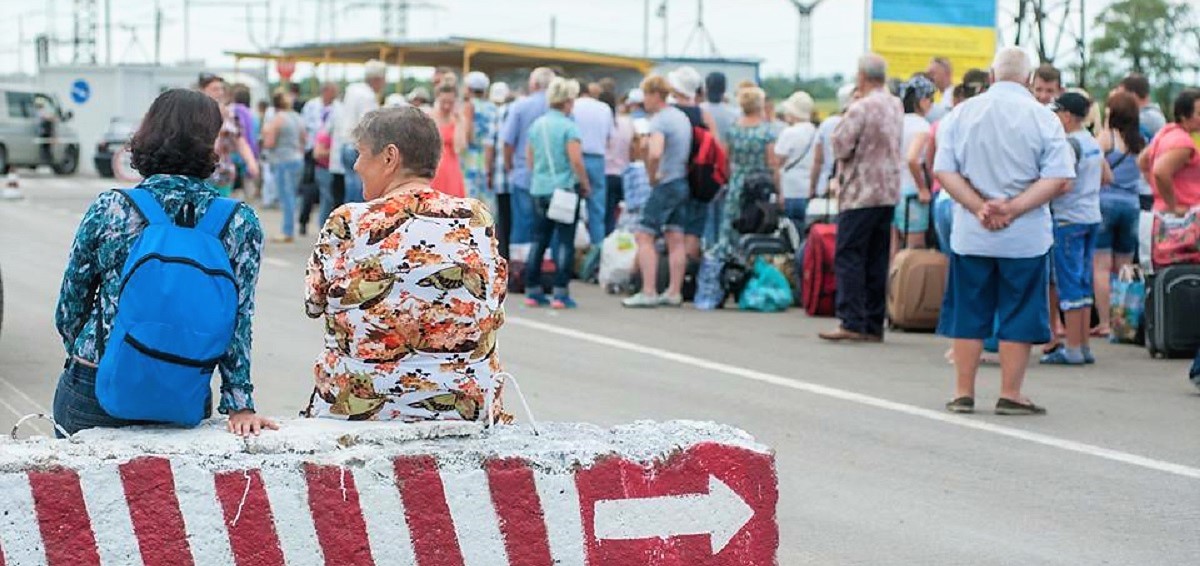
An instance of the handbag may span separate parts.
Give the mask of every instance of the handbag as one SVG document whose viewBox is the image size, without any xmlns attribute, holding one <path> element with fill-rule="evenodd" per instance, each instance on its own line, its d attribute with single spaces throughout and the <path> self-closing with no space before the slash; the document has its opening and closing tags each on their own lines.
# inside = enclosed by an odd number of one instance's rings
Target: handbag
<svg viewBox="0 0 1200 566">
<path fill-rule="evenodd" d="M 576 222 L 579 205 L 579 196 L 573 189 L 556 187 L 551 196 L 550 202 L 546 212 L 546 217 L 555 222 L 563 224 L 572 224 Z M 557 174 L 554 164 L 554 160 L 549 147 L 550 140 L 544 123 L 542 129 L 544 143 L 544 152 L 550 168 L 552 177 L 557 180 Z"/>
<path fill-rule="evenodd" d="M 1135 265 L 1125 265 L 1113 280 L 1110 303 L 1111 313 L 1111 341 L 1117 343 L 1143 344 L 1144 339 L 1143 325 L 1146 291 L 1145 278 L 1141 269 Z"/>
<path fill-rule="evenodd" d="M 1158 212 L 1154 214 L 1151 251 L 1153 267 L 1158 268 L 1181 264 L 1200 264 L 1200 206 L 1192 208 L 1181 217 Z"/>
</svg>

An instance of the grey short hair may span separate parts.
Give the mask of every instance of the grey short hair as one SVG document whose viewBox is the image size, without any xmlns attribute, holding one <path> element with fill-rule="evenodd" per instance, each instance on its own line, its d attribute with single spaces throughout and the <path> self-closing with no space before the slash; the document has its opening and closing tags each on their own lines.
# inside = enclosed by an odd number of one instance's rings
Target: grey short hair
<svg viewBox="0 0 1200 566">
<path fill-rule="evenodd" d="M 410 106 L 398 108 L 394 107 L 373 110 L 365 114 L 352 133 L 352 137 L 376 155 L 390 145 L 396 146 L 406 169 L 416 176 L 430 178 L 435 176 L 441 155 L 441 138 L 434 120 L 422 110 Z"/>
<path fill-rule="evenodd" d="M 1027 84 L 1033 71 L 1031 58 L 1023 49 L 1013 46 L 1001 48 L 996 54 L 991 67 L 996 81 L 1009 81 Z"/>
<path fill-rule="evenodd" d="M 885 83 L 887 79 L 887 64 L 885 59 L 880 55 L 873 53 L 869 53 L 860 57 L 858 64 L 858 69 L 864 76 L 868 80 L 879 83 Z"/>
<path fill-rule="evenodd" d="M 533 85 L 540 89 L 544 89 L 548 87 L 556 75 L 552 69 L 545 67 L 538 67 L 531 72 L 530 78 Z"/>
</svg>

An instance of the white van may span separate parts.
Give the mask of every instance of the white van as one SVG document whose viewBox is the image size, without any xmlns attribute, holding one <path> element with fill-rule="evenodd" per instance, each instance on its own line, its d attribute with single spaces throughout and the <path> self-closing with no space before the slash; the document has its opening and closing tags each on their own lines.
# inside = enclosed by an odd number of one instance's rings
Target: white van
<svg viewBox="0 0 1200 566">
<path fill-rule="evenodd" d="M 63 112 L 57 98 L 51 94 L 29 88 L 0 86 L 0 169 L 0 173 L 6 173 L 13 167 L 35 167 L 49 164 L 58 175 L 74 174 L 78 168 L 80 150 L 78 134 L 70 124 L 73 114 L 69 111 Z"/>
</svg>

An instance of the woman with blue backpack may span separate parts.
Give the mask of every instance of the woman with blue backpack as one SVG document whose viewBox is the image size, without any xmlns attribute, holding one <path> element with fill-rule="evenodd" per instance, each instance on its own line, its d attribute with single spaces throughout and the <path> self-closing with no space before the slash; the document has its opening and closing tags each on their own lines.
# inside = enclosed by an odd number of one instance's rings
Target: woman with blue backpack
<svg viewBox="0 0 1200 566">
<path fill-rule="evenodd" d="M 263 231 L 253 209 L 221 196 L 207 181 L 218 161 L 213 147 L 222 127 L 222 113 L 216 103 L 200 92 L 175 88 L 158 96 L 130 142 L 132 164 L 146 180 L 133 189 L 108 191 L 99 196 L 84 216 L 78 229 L 62 284 L 55 321 L 67 352 L 67 360 L 56 390 L 52 411 L 62 434 L 74 434 L 82 429 L 163 423 L 193 427 L 212 413 L 211 378 L 216 367 L 222 375 L 217 410 L 229 416 L 227 428 L 242 437 L 278 427 L 273 421 L 255 414 L 250 377 L 251 320 L 262 249 Z"/>
</svg>

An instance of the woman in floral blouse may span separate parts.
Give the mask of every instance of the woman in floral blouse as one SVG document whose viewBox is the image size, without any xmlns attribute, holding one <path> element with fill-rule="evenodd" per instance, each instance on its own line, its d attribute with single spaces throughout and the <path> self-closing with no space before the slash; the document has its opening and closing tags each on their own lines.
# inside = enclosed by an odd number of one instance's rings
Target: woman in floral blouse
<svg viewBox="0 0 1200 566">
<path fill-rule="evenodd" d="M 503 306 L 507 284 L 507 265 L 498 253 L 492 217 L 480 201 L 449 196 L 429 187 L 439 164 L 442 142 L 435 122 L 419 108 L 385 108 L 367 113 L 355 131 L 359 156 L 353 169 L 362 176 L 367 202 L 344 205 L 332 214 L 318 239 L 307 270 L 306 306 L 309 317 L 325 319 L 325 345 L 315 364 L 316 385 L 306 414 L 352 420 L 483 420 L 487 397 L 499 398 L 501 365 L 496 352 L 497 336 L 504 319 Z M 492 409 L 498 418 L 507 419 L 496 402 Z"/>
<path fill-rule="evenodd" d="M 96 373 L 117 309 L 124 263 L 147 222 L 122 192 L 110 191 L 100 195 L 81 220 L 62 284 L 55 320 L 69 358 L 54 396 L 54 418 L 70 434 L 86 428 L 144 424 L 115 418 L 104 411 L 96 397 Z M 130 143 L 133 166 L 146 178 L 138 187 L 150 191 L 170 218 L 178 218 L 187 207 L 200 219 L 219 194 L 206 180 L 213 172 L 217 162 L 212 148 L 222 126 L 222 114 L 216 103 L 199 92 L 177 89 L 162 93 L 150 108 Z M 262 246 L 262 229 L 252 208 L 240 205 L 223 234 L 224 247 L 228 251 L 238 288 L 238 308 L 233 342 L 218 364 L 222 380 L 218 410 L 229 415 L 228 429 L 240 435 L 256 434 L 263 428 L 275 428 L 273 421 L 255 415 L 250 376 L 251 321 Z"/>
</svg>

